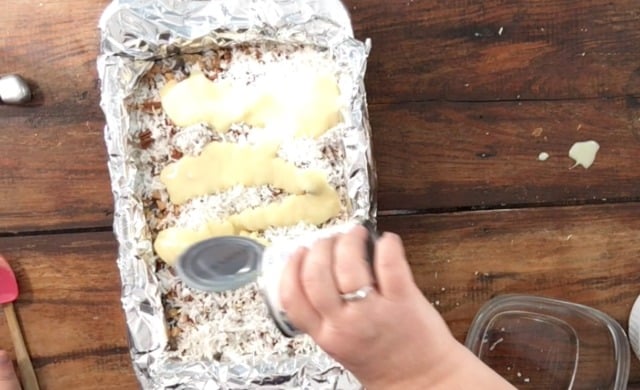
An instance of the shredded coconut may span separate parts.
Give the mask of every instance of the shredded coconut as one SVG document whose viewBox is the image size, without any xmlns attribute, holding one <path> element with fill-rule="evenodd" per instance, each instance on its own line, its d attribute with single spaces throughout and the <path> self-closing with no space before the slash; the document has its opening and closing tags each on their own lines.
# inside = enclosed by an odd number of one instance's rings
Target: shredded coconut
<svg viewBox="0 0 640 390">
<path fill-rule="evenodd" d="M 300 69 L 315 69 L 336 74 L 342 84 L 346 75 L 340 74 L 329 53 L 310 47 L 263 46 L 238 47 L 168 58 L 158 61 L 141 79 L 135 93 L 126 101 L 131 117 L 129 139 L 138 170 L 137 193 L 143 204 L 152 241 L 160 230 L 175 226 L 197 229 L 210 220 L 219 220 L 244 210 L 277 201 L 286 194 L 270 186 L 247 188 L 238 185 L 220 193 L 198 197 L 178 206 L 171 203 L 165 187 L 160 180 L 160 173 L 165 166 L 185 156 L 197 156 L 209 142 L 231 142 L 241 144 L 257 144 L 269 138 L 271 129 L 252 128 L 243 124 L 234 124 L 227 133 L 218 133 L 205 123 L 182 128 L 175 126 L 161 108 L 159 90 L 170 80 L 180 81 L 196 70 L 201 71 L 211 80 L 226 79 L 251 83 L 270 74 L 295 72 Z M 235 291 L 213 294 L 195 291 L 184 285 L 171 268 L 154 257 L 169 333 L 168 353 L 171 357 L 189 361 L 209 360 L 230 361 L 244 361 L 258 356 L 318 353 L 317 346 L 306 336 L 293 339 L 283 337 L 270 318 L 256 286 L 251 285 Z M 301 223 L 294 226 L 273 228 L 258 233 L 259 237 L 270 242 L 293 237 L 348 220 L 350 211 L 346 182 L 342 139 L 345 125 L 339 125 L 318 139 L 284 139 L 277 155 L 300 168 L 313 168 L 326 172 L 330 184 L 337 189 L 343 206 L 340 215 L 320 227 Z"/>
</svg>

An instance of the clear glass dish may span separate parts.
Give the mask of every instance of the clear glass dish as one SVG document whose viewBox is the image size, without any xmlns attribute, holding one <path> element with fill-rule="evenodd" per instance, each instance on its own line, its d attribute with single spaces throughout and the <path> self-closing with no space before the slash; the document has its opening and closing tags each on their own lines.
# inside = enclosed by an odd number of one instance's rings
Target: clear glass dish
<svg viewBox="0 0 640 390">
<path fill-rule="evenodd" d="M 519 389 L 533 388 L 540 389 L 626 389 L 630 364 L 630 348 L 625 332 L 619 324 L 606 314 L 586 306 L 553 299 L 523 295 L 504 295 L 493 299 L 483 306 L 474 319 L 464 344 L 484 362 Z"/>
</svg>

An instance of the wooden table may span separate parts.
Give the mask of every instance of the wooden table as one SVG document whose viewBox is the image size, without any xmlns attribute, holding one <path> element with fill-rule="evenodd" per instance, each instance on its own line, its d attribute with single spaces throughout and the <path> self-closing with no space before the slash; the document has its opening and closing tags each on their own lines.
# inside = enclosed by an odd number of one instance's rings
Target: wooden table
<svg viewBox="0 0 640 390">
<path fill-rule="evenodd" d="M 559 298 L 595 307 L 614 317 L 625 329 L 631 305 L 640 292 L 640 4 L 637 0 L 436 1 L 414 0 L 348 0 L 357 36 L 374 40 L 366 83 L 379 179 L 379 226 L 404 236 L 415 275 L 425 295 L 436 304 L 458 339 L 463 340 L 474 314 L 491 297 L 505 293 L 524 293 Z M 111 230 L 112 200 L 106 162 L 95 60 L 98 42 L 97 20 L 107 0 L 24 0 L 5 2 L 0 17 L 0 73 L 18 72 L 36 84 L 36 98 L 31 107 L 0 107 L 0 249 L 15 269 L 22 292 L 17 308 L 42 389 L 134 389 L 137 384 L 131 370 L 119 297 L 120 282 L 115 262 L 116 246 Z M 602 147 L 592 168 L 573 168 L 567 153 L 574 141 L 597 140 Z M 10 349 L 10 339 L 4 318 L 0 315 L 0 347 Z M 632 356 L 631 387 L 640 388 L 640 364 Z M 540 152 L 550 153 L 548 162 L 537 161 Z"/>
</svg>

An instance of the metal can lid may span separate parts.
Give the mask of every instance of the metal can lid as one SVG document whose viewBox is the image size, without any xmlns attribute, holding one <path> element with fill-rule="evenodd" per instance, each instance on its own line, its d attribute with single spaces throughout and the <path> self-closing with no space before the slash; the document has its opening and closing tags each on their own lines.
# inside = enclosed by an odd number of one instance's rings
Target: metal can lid
<svg viewBox="0 0 640 390">
<path fill-rule="evenodd" d="M 192 246 L 179 257 L 176 267 L 179 276 L 188 286 L 202 291 L 215 292 L 234 290 L 244 286 L 256 280 L 264 248 L 261 244 L 249 238 L 233 236 L 226 236 L 209 239 L 198 243 Z"/>
</svg>

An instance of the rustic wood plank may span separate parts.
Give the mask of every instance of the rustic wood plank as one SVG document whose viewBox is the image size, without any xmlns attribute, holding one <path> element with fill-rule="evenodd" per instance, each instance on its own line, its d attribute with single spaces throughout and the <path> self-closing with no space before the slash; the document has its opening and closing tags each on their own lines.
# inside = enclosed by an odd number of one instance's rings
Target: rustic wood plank
<svg viewBox="0 0 640 390">
<path fill-rule="evenodd" d="M 11 238 L 0 238 L 0 247 L 16 273 L 21 293 L 16 307 L 23 331 L 42 389 L 111 389 L 134 388 L 138 385 L 131 366 L 126 337 L 126 327 L 120 303 L 120 280 L 115 261 L 115 245 L 112 233 L 94 233 L 86 234 L 42 236 Z M 0 348 L 10 349 L 11 343 L 4 318 L 0 315 Z"/>
<path fill-rule="evenodd" d="M 493 0 L 481 1 L 406 1 L 346 0 L 351 13 L 358 38 L 372 37 L 373 48 L 368 69 L 367 85 L 371 103 L 411 101 L 430 99 L 462 100 L 565 99 L 619 96 L 640 93 L 640 51 L 636 49 L 640 33 L 637 28 L 640 18 L 637 0 L 602 1 L 556 0 L 518 1 Z"/>
<path fill-rule="evenodd" d="M 591 305 L 609 313 L 624 324 L 632 301 L 638 292 L 632 286 L 638 285 L 637 254 L 639 225 L 637 205 L 621 206 L 586 207 L 567 210 L 560 209 L 461 214 L 423 217 L 381 218 L 381 228 L 400 232 L 405 238 L 418 280 L 427 296 L 437 302 L 458 338 L 463 336 L 472 316 L 482 303 L 495 294 L 506 292 L 534 293 L 567 299 Z M 118 288 L 110 233 L 86 235 L 87 239 L 66 236 L 44 237 L 5 238 L 1 240 L 7 254 L 16 268 L 23 292 L 19 309 L 22 321 L 27 324 L 56 320 L 59 335 L 86 332 L 87 337 L 69 338 L 75 349 L 86 350 L 96 339 L 93 317 L 114 318 L 121 316 L 117 300 Z M 68 375 L 59 372 L 87 372 L 87 376 L 103 375 L 83 366 L 93 367 L 94 363 L 64 363 L 47 373 L 49 361 L 56 362 L 58 357 L 49 358 L 36 356 L 36 364 L 52 382 L 58 378 L 71 381 Z M 55 356 L 67 356 L 58 339 L 52 339 L 47 327 L 26 329 L 32 352 L 54 351 Z M 121 326 L 103 329 L 97 328 L 107 346 L 110 340 L 121 340 L 115 347 L 100 346 L 90 350 L 89 355 L 125 354 Z M 60 282 L 66 277 L 75 283 L 60 290 Z M 126 356 L 114 358 L 116 367 L 128 360 Z M 52 388 L 67 388 L 67 382 L 53 382 Z M 110 299 L 103 295 L 104 291 L 110 292 Z M 0 344 L 9 345 L 7 337 Z M 94 259 L 89 267 L 86 258 Z M 92 288 L 101 294 L 87 292 Z M 87 246 L 99 248 L 87 251 Z"/>
<path fill-rule="evenodd" d="M 0 207 L 0 233 L 38 229 L 105 226 L 110 224 L 112 203 L 107 175 L 105 146 L 102 140 L 103 117 L 98 104 L 99 96 L 97 71 L 95 61 L 98 48 L 98 17 L 109 1 L 53 0 L 46 1 L 30 0 L 6 3 L 0 16 L 2 49 L 0 57 L 0 74 L 17 72 L 29 80 L 34 90 L 34 100 L 29 107 L 13 107 L 0 105 L 0 197 L 3 201 Z"/>
<path fill-rule="evenodd" d="M 636 27 L 640 19 L 637 3 L 633 0 L 589 1 L 539 0 L 535 2 L 502 0 L 433 2 L 413 1 L 391 2 L 347 0 L 357 38 L 371 37 L 374 45 L 369 66 L 367 83 L 370 103 L 447 99 L 452 100 L 571 99 L 592 97 L 640 95 L 640 53 L 636 46 L 640 33 Z M 97 97 L 95 63 L 98 34 L 96 27 L 98 18 L 108 1 L 55 0 L 51 1 L 30 0 L 12 3 L 0 17 L 6 42 L 0 64 L 2 72 L 21 72 L 37 83 L 48 104 L 55 103 L 59 109 L 78 101 L 95 102 Z"/>
<path fill-rule="evenodd" d="M 640 108 L 627 98 L 601 101 L 482 103 L 417 103 L 372 106 L 370 111 L 374 137 L 374 150 L 379 180 L 379 206 L 381 211 L 414 209 L 436 211 L 458 208 L 494 208 L 557 204 L 578 204 L 588 202 L 620 202 L 640 199 L 640 176 L 635 161 L 640 152 Z M 99 113 L 94 112 L 95 119 L 78 123 L 82 114 L 63 114 L 46 118 L 47 129 L 29 124 L 32 115 L 0 119 L 0 138 L 0 199 L 0 232 L 78 228 L 111 225 L 112 203 Z M 595 163 L 588 171 L 580 167 L 569 169 L 573 163 L 566 155 L 573 142 L 595 139 L 602 145 Z M 551 156 L 547 162 L 537 161 L 540 152 L 548 152 Z"/>
<path fill-rule="evenodd" d="M 474 315 L 485 302 L 497 294 L 520 293 L 551 297 L 588 305 L 603 311 L 617 320 L 626 328 L 629 310 L 640 289 L 640 264 L 638 260 L 640 241 L 640 204 L 514 210 L 499 212 L 473 212 L 436 215 L 380 218 L 380 229 L 399 233 L 403 237 L 416 279 L 422 290 L 441 312 L 457 338 L 463 340 Z M 17 308 L 38 375 L 53 390 L 109 381 L 116 388 L 132 388 L 135 381 L 128 362 L 123 317 L 119 300 L 119 278 L 115 263 L 115 247 L 111 233 L 89 233 L 0 239 L 0 246 L 16 271 L 22 292 Z M 0 316 L 0 347 L 6 348 L 10 343 L 4 320 Z M 633 358 L 632 383 L 640 384 L 640 365 Z"/>
<path fill-rule="evenodd" d="M 381 209 L 415 209 L 492 208 L 496 207 L 634 200 L 640 198 L 640 174 L 635 167 L 636 156 L 640 155 L 640 138 L 636 135 L 640 110 L 634 109 L 626 99 L 601 101 L 484 103 L 417 103 L 371 108 L 371 120 L 374 131 L 374 153 L 379 174 L 379 200 Z M 594 165 L 588 170 L 578 167 L 570 169 L 574 164 L 567 154 L 575 141 L 597 140 L 601 147 Z M 541 152 L 547 152 L 551 157 L 543 163 L 537 159 Z"/>
<path fill-rule="evenodd" d="M 36 114 L 20 118 L 0 118 L 0 197 L 3 201 L 0 207 L 0 232 L 7 232 L 44 229 L 59 229 L 110 225 L 112 216 L 113 200 L 107 169 L 107 158 L 102 134 L 103 124 L 98 120 L 64 123 L 71 116 L 42 118 Z M 44 125 L 35 125 L 29 122 L 33 119 L 46 121 Z"/>
<path fill-rule="evenodd" d="M 463 342 L 472 319 L 483 304 L 496 295 L 511 293 L 521 293 L 561 299 L 590 306 L 609 314 L 626 329 L 631 306 L 640 292 L 640 217 L 640 204 L 551 208 L 490 212 L 475 212 L 428 216 L 388 217 L 380 219 L 380 229 L 397 232 L 403 237 L 417 283 L 425 294 L 443 315 L 456 337 Z M 631 382 L 638 385 L 640 381 L 640 363 L 632 356 Z"/>
<path fill-rule="evenodd" d="M 35 359 L 34 364 L 38 365 L 38 377 L 41 389 L 58 390 L 74 389 L 93 390 L 109 390 L 140 389 L 139 385 L 133 375 L 129 373 L 131 365 L 129 356 L 125 349 L 115 350 L 88 351 L 88 355 L 66 356 L 50 361 L 39 359 Z M 47 386 L 42 386 L 43 382 Z"/>
<path fill-rule="evenodd" d="M 638 155 L 640 75 L 637 26 L 640 16 L 636 1 L 512 1 L 388 2 L 347 0 L 359 38 L 372 37 L 374 45 L 367 80 L 381 188 L 380 210 L 496 207 L 635 200 L 640 196 L 634 162 Z M 36 85 L 36 102 L 29 108 L 0 107 L 0 235 L 25 230 L 85 228 L 110 225 L 111 201 L 102 138 L 95 61 L 97 50 L 97 19 L 108 0 L 89 2 L 78 0 L 29 0 L 7 4 L 0 20 L 4 28 L 0 72 L 20 72 Z M 585 303 L 611 314 L 624 325 L 638 282 L 638 205 L 624 205 L 392 218 L 381 218 L 381 228 L 398 231 L 405 237 L 416 275 L 424 293 L 438 305 L 457 337 L 462 338 L 475 312 L 489 297 L 506 292 L 534 293 Z M 17 269 L 23 293 L 18 309 L 39 376 L 52 388 L 135 388 L 126 348 L 113 241 L 108 232 L 83 235 L 0 238 L 0 245 Z M 600 141 L 603 148 L 592 170 L 567 170 L 570 160 L 563 158 L 572 142 L 590 138 Z M 562 102 L 451 104 L 441 103 L 381 104 L 432 100 L 489 101 L 497 100 L 570 99 Z M 4 323 L 0 316 L 0 347 L 10 345 Z M 639 366 L 633 358 L 632 384 L 640 385 Z M 553 156 L 544 165 L 534 160 L 541 150 Z M 627 99 L 573 101 L 621 95 Z M 94 325 L 105 317 L 113 324 Z M 533 134 L 539 127 L 544 132 L 537 138 Z"/>
<path fill-rule="evenodd" d="M 467 104 L 421 103 L 388 106 L 372 104 L 371 111 L 380 179 L 380 210 L 404 208 L 436 209 L 515 206 L 552 203 L 634 199 L 639 193 L 632 162 L 638 147 L 628 134 L 640 139 L 640 102 L 630 97 L 609 102 L 591 100 L 542 103 Z M 36 83 L 36 100 L 31 108 L 0 107 L 0 196 L 4 201 L 0 207 L 0 234 L 28 230 L 85 228 L 110 225 L 112 207 L 101 128 L 104 122 L 98 106 L 97 74 L 95 68 L 98 34 L 96 21 L 108 1 L 86 2 L 78 0 L 30 1 L 10 4 L 1 16 L 6 44 L 0 57 L 0 69 L 19 72 Z M 372 102 L 449 98 L 443 91 L 454 91 L 448 84 L 466 74 L 460 66 L 479 68 L 476 62 L 461 61 L 460 55 L 476 58 L 479 49 L 508 55 L 519 51 L 485 37 L 478 41 L 451 43 L 446 29 L 473 30 L 494 19 L 508 31 L 529 36 L 525 27 L 540 24 L 549 27 L 549 43 L 561 48 L 513 72 L 498 67 L 496 73 L 475 71 L 482 80 L 468 87 L 489 84 L 501 89 L 511 84 L 498 75 L 524 83 L 542 94 L 520 98 L 549 98 L 603 96 L 588 91 L 602 81 L 613 94 L 636 94 L 639 77 L 628 76 L 630 62 L 635 63 L 640 51 L 624 49 L 634 41 L 637 12 L 630 1 L 606 2 L 565 2 L 547 0 L 532 6 L 523 2 L 453 2 L 433 4 L 413 1 L 403 7 L 382 2 L 349 3 L 359 35 L 372 35 L 381 46 L 372 58 L 368 86 Z M 567 170 L 568 161 L 554 158 L 565 153 L 572 142 L 583 137 L 596 137 L 603 143 L 602 158 L 591 171 Z M 552 59 L 566 48 L 586 45 L 599 53 L 613 53 L 605 63 L 597 63 L 599 74 Z M 574 95 L 547 93 L 560 84 L 559 77 L 579 84 L 570 87 Z M 541 165 L 535 159 L 543 145 L 553 158 Z M 465 94 L 462 100 L 500 98 L 499 92 L 485 96 Z M 438 58 L 436 70 L 412 62 L 431 61 Z M 632 79 L 632 88 L 624 91 L 620 78 Z M 544 128 L 544 135 L 536 139 L 528 136 L 537 128 Z M 524 23 L 518 31 L 500 21 L 513 19 L 514 26 Z M 412 81 L 399 84 L 385 74 Z M 415 87 L 418 91 L 402 91 L 400 85 Z M 433 46 L 432 38 L 448 43 Z M 535 177 L 523 184 L 522 177 Z M 404 58 L 393 50 L 403 50 Z M 407 65 L 410 69 L 393 68 Z"/>
<path fill-rule="evenodd" d="M 2 32 L 3 45 L 0 60 L 0 74 L 18 72 L 33 83 L 37 97 L 35 104 L 47 105 L 51 111 L 82 112 L 76 105 L 94 106 L 97 99 L 98 93 L 97 72 L 95 63 L 99 41 L 98 18 L 110 0 L 85 1 L 79 0 L 26 0 L 18 2 L 10 2 L 4 5 L 4 11 L 0 17 L 0 22 L 4 28 Z"/>
</svg>

